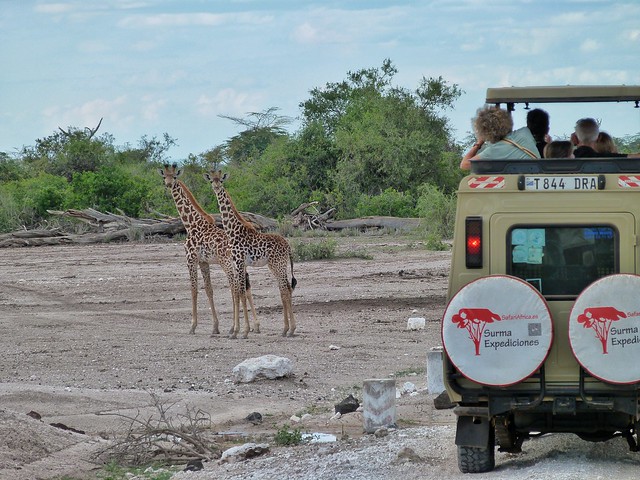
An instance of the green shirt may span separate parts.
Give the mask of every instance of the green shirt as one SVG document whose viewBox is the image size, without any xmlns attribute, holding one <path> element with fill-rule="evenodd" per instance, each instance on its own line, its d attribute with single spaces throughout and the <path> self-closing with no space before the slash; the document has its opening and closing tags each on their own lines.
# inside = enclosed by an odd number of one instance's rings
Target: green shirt
<svg viewBox="0 0 640 480">
<path fill-rule="evenodd" d="M 506 159 L 529 159 L 533 158 L 525 152 L 514 145 L 504 141 L 500 141 L 493 144 L 489 144 L 478 153 L 477 157 L 481 159 L 501 160 Z M 536 154 L 536 158 L 540 158 L 536 143 L 530 131 L 526 126 L 511 132 L 505 137 Z"/>
</svg>

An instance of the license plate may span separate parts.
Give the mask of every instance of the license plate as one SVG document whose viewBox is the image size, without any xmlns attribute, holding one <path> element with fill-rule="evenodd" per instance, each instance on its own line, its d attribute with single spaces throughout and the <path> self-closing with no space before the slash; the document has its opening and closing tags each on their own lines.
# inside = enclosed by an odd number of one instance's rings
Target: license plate
<svg viewBox="0 0 640 480">
<path fill-rule="evenodd" d="M 541 191 L 574 190 L 598 190 L 598 176 L 525 176 L 525 190 Z"/>
</svg>

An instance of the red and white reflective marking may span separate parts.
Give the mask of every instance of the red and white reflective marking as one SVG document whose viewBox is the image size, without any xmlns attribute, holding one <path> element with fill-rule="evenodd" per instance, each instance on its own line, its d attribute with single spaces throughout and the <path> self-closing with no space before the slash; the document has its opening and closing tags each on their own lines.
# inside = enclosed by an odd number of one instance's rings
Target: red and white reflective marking
<svg viewBox="0 0 640 480">
<path fill-rule="evenodd" d="M 468 184 L 470 188 L 479 189 L 495 189 L 504 188 L 505 184 L 505 178 L 502 176 L 484 176 L 482 177 L 474 177 L 468 180 Z"/>
<path fill-rule="evenodd" d="M 638 176 L 619 176 L 618 179 L 618 186 L 624 188 L 640 188 L 640 177 Z"/>
</svg>

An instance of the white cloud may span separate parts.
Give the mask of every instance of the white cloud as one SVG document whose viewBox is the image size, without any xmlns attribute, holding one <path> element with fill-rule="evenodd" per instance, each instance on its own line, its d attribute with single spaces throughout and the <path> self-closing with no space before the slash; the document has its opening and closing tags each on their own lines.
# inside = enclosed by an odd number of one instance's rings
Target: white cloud
<svg viewBox="0 0 640 480">
<path fill-rule="evenodd" d="M 580 46 L 580 51 L 581 51 L 588 54 L 596 52 L 601 49 L 600 48 L 600 43 L 593 39 L 588 39 L 584 41 L 583 41 Z"/>
<path fill-rule="evenodd" d="M 142 27 L 160 27 L 164 28 L 171 27 L 204 26 L 212 27 L 235 23 L 240 24 L 247 24 L 254 25 L 270 23 L 274 17 L 270 15 L 260 15 L 248 13 L 221 14 L 202 12 L 195 12 L 193 13 L 183 13 L 169 14 L 165 13 L 150 15 L 130 15 L 125 17 L 118 22 L 118 26 L 135 28 Z"/>
<path fill-rule="evenodd" d="M 199 114 L 206 117 L 212 117 L 218 115 L 224 115 L 241 116 L 246 114 L 247 112 L 259 110 L 260 100 L 259 95 L 243 92 L 239 92 L 231 88 L 226 88 L 221 90 L 213 97 L 203 94 L 197 100 L 196 107 Z"/>
<path fill-rule="evenodd" d="M 160 114 L 167 104 L 167 101 L 163 99 L 159 99 L 152 96 L 147 95 L 142 98 L 141 115 L 143 119 L 150 121 L 156 121 L 160 116 Z"/>
<path fill-rule="evenodd" d="M 35 6 L 33 10 L 37 13 L 50 14 L 62 14 L 71 12 L 75 10 L 75 5 L 68 3 L 43 3 Z"/>
<path fill-rule="evenodd" d="M 636 42 L 640 41 L 640 30 L 631 30 L 625 33 L 625 39 L 629 40 L 630 41 Z"/>
<path fill-rule="evenodd" d="M 317 29 L 307 22 L 306 22 L 294 28 L 293 35 L 293 39 L 299 43 L 318 43 L 319 39 L 319 33 Z"/>
<path fill-rule="evenodd" d="M 81 128 L 86 127 L 93 127 L 98 124 L 100 118 L 104 118 L 112 126 L 124 126 L 131 125 L 135 119 L 135 115 L 129 111 L 131 106 L 128 97 L 124 95 L 110 100 L 106 99 L 95 99 L 84 103 L 78 106 L 51 106 L 44 109 L 43 115 L 51 130 L 55 130 L 59 127 L 66 128 L 70 126 Z"/>
</svg>

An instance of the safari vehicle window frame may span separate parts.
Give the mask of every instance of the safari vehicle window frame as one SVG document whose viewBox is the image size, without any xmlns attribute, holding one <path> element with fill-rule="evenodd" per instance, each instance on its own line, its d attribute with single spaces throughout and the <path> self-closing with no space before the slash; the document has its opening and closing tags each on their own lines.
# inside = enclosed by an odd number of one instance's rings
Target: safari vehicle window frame
<svg viewBox="0 0 640 480">
<path fill-rule="evenodd" d="M 520 223 L 512 225 L 507 229 L 506 234 L 505 243 L 506 247 L 505 252 L 506 256 L 505 273 L 516 277 L 528 282 L 538 290 L 545 299 L 550 301 L 571 300 L 575 300 L 584 289 L 593 282 L 610 275 L 620 273 L 620 231 L 614 224 L 606 222 L 596 224 L 591 223 L 567 224 L 569 223 Z M 600 274 L 596 272 L 595 278 L 587 278 L 580 287 L 576 293 L 565 293 L 551 294 L 545 293 L 545 277 L 539 278 L 526 278 L 514 272 L 513 252 L 514 246 L 512 242 L 513 237 L 512 232 L 517 229 L 545 229 L 545 237 L 548 236 L 546 230 L 549 229 L 581 229 L 588 228 L 592 229 L 603 228 L 610 229 L 613 235 L 612 243 L 613 251 L 613 265 L 611 265 L 612 271 L 606 273 Z M 602 263 L 596 258 L 594 258 L 594 265 L 599 265 Z M 562 284 L 570 284 L 566 279 L 557 283 Z"/>
</svg>

